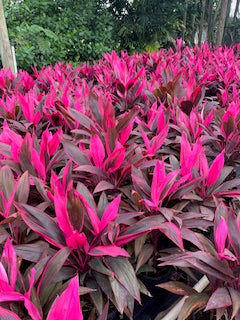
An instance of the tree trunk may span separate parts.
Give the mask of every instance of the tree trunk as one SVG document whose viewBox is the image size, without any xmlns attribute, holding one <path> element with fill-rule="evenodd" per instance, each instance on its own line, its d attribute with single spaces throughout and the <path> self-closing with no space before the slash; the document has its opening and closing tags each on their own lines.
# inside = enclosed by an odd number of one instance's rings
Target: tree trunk
<svg viewBox="0 0 240 320">
<path fill-rule="evenodd" d="M 4 14 L 3 4 L 2 0 L 0 0 L 0 44 L 1 58 L 3 67 L 7 70 L 10 68 L 15 75 L 13 58 L 12 56 L 10 44 L 8 34 L 5 17 Z"/>
<path fill-rule="evenodd" d="M 221 6 L 221 0 L 218 0 L 216 9 L 214 15 L 212 23 L 212 28 L 213 28 L 212 32 L 213 40 L 214 45 L 216 42 L 216 38 L 214 36 L 214 29 L 216 30 L 217 19 L 218 17 Z"/>
<path fill-rule="evenodd" d="M 228 0 L 227 11 L 225 24 L 223 38 L 223 42 L 225 38 L 226 39 L 227 34 L 229 30 L 227 29 L 229 29 L 230 19 L 230 12 L 231 8 L 232 0 Z"/>
<path fill-rule="evenodd" d="M 208 10 L 207 8 L 208 16 L 208 20 L 207 35 L 207 39 L 208 43 L 213 44 L 213 15 L 212 17 L 213 13 L 213 0 L 209 0 L 208 5 Z"/>
<path fill-rule="evenodd" d="M 227 15 L 227 11 L 228 5 L 229 0 L 221 0 L 221 7 L 219 17 L 219 21 L 217 30 L 216 41 L 216 45 L 222 45 L 224 30 Z"/>
<path fill-rule="evenodd" d="M 200 46 L 202 42 L 202 36 L 203 32 L 204 22 L 206 7 L 206 0 L 202 0 L 201 2 L 202 4 L 202 8 L 199 27 L 198 41 L 198 45 Z"/>
<path fill-rule="evenodd" d="M 197 0 L 195 3 L 194 1 L 194 7 L 193 12 L 194 12 L 192 16 L 191 23 L 191 43 L 194 44 L 196 29 L 196 13 L 198 4 Z"/>
<path fill-rule="evenodd" d="M 185 35 L 187 27 L 187 18 L 188 4 L 188 0 L 185 0 L 185 4 L 183 18 L 183 22 L 184 28 L 182 32 L 182 39 L 184 40 Z"/>
<path fill-rule="evenodd" d="M 233 39 L 235 42 L 236 36 L 237 27 L 236 29 L 237 15 L 239 10 L 240 0 L 237 0 L 237 1 L 234 13 L 233 22 L 234 27 L 233 30 Z"/>
</svg>

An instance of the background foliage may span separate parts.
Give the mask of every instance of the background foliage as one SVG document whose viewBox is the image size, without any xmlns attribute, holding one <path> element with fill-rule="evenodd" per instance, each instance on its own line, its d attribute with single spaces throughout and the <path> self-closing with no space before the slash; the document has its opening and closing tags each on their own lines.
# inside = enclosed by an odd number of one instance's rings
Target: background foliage
<svg viewBox="0 0 240 320">
<path fill-rule="evenodd" d="M 53 64 L 59 61 L 81 62 L 99 58 L 103 53 L 109 51 L 116 45 L 112 38 L 113 28 L 113 20 L 109 12 L 101 9 L 97 1 L 81 1 L 62 0 L 54 1 L 48 0 L 44 1 L 32 0 L 25 0 L 20 2 L 10 1 L 6 1 L 6 7 L 5 11 L 9 32 L 9 37 L 15 40 L 16 46 L 16 55 L 19 68 L 27 69 L 34 64 L 38 67 L 49 64 Z"/>
<path fill-rule="evenodd" d="M 39 68 L 43 65 L 54 64 L 59 61 L 72 62 L 76 65 L 82 62 L 100 58 L 104 52 L 125 50 L 131 53 L 148 51 L 152 52 L 161 48 L 167 48 L 172 45 L 172 39 L 183 38 L 188 45 L 200 44 L 206 40 L 212 45 L 225 43 L 229 45 L 240 41 L 238 27 L 239 23 L 238 14 L 239 1 L 227 0 L 228 5 L 226 12 L 222 12 L 222 5 L 224 0 L 139 0 L 88 0 L 84 1 L 62 0 L 40 0 L 4 0 L 5 12 L 10 38 L 15 39 L 17 61 L 19 68 L 30 70 L 30 66 L 34 64 Z M 219 28 L 224 28 L 223 37 L 218 38 L 218 32 Z M 223 15 L 227 17 L 223 26 Z M 234 12 L 235 2 L 237 7 Z"/>
</svg>

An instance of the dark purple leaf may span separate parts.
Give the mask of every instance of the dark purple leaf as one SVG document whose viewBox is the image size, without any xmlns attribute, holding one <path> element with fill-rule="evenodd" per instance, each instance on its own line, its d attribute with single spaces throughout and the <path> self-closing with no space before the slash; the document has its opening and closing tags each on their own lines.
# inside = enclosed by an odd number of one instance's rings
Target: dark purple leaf
<svg viewBox="0 0 240 320">
<path fill-rule="evenodd" d="M 42 274 L 41 279 L 38 286 L 38 292 L 39 294 L 43 294 L 47 291 L 46 290 L 51 283 L 54 279 L 60 270 L 67 259 L 72 249 L 68 248 L 64 248 L 60 250 L 49 260 L 49 261 L 44 269 L 43 273 Z"/>
<path fill-rule="evenodd" d="M 129 262 L 126 258 L 121 257 L 117 257 L 113 258 L 109 257 L 110 258 L 104 258 L 104 259 L 109 267 L 114 273 L 115 277 L 129 293 L 133 298 L 140 302 L 140 295 L 137 281 L 136 276 L 134 270 Z"/>
<path fill-rule="evenodd" d="M 123 314 L 124 309 L 126 305 L 128 292 L 124 286 L 120 283 L 119 282 L 119 281 L 114 278 L 112 278 L 110 277 L 109 279 L 111 286 L 115 299 L 117 306 L 118 309 L 121 314 Z"/>
<path fill-rule="evenodd" d="M 21 177 L 18 182 L 18 185 L 15 196 L 15 201 L 18 202 L 23 203 L 27 203 L 29 195 L 30 187 L 28 171 L 26 171 Z"/>
<path fill-rule="evenodd" d="M 97 320 L 107 320 L 108 316 L 109 305 L 109 301 L 107 301 L 106 305 L 105 305 L 103 310 L 101 314 L 98 318 Z"/>
<path fill-rule="evenodd" d="M 65 240 L 64 236 L 62 232 L 58 226 L 52 218 L 42 211 L 37 209 L 34 207 L 25 204 L 21 204 L 19 203 L 16 205 L 21 214 L 22 218 L 28 226 L 30 228 L 35 232 L 42 236 L 44 238 L 49 242 L 54 245 L 61 248 L 65 246 Z"/>
<path fill-rule="evenodd" d="M 89 165 L 90 163 L 87 157 L 77 146 L 72 143 L 68 141 L 62 141 L 63 146 L 66 152 L 72 160 L 74 160 L 77 164 L 84 165 Z"/>
</svg>

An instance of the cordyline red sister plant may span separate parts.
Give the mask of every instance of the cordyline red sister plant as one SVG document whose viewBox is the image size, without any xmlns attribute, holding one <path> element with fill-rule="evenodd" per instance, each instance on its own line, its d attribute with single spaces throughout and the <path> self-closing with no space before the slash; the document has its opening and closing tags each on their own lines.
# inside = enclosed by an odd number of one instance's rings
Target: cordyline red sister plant
<svg viewBox="0 0 240 320">
<path fill-rule="evenodd" d="M 129 319 L 133 318 L 135 301 L 141 302 L 141 294 L 151 295 L 138 276 L 147 271 L 161 272 L 164 268 L 158 267 L 159 247 L 164 248 L 161 239 L 169 238 L 172 248 L 165 251 L 162 264 L 192 268 L 208 276 L 211 286 L 200 296 L 207 311 L 217 309 L 217 318 L 226 313 L 229 317 L 239 319 L 239 247 L 238 240 L 240 181 L 239 175 L 240 151 L 239 113 L 240 59 L 239 47 L 210 49 L 207 45 L 184 49 L 179 41 L 175 49 L 147 54 L 106 54 L 91 66 L 86 63 L 76 68 L 61 63 L 28 73 L 21 70 L 15 79 L 10 71 L 0 70 L 0 315 L 1 319 L 95 319 L 104 320 L 113 312 L 124 313 Z M 185 294 L 196 294 L 191 287 L 185 284 Z M 188 299 L 189 310 L 195 309 L 194 300 Z M 224 303 L 215 304 L 216 297 L 223 297 Z M 180 316 L 185 319 L 190 313 Z"/>
</svg>

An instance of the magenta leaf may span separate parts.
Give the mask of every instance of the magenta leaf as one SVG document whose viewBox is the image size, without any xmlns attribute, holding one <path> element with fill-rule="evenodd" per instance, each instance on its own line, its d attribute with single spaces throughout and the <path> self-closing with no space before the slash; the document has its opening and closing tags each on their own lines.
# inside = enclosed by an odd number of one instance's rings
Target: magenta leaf
<svg viewBox="0 0 240 320">
<path fill-rule="evenodd" d="M 69 247 L 74 249 L 78 249 L 83 247 L 87 244 L 87 240 L 86 235 L 82 232 L 80 233 L 75 230 L 74 230 L 70 236 L 66 238 L 66 242 L 68 246 Z"/>
<path fill-rule="evenodd" d="M 78 276 L 75 276 L 69 283 L 67 288 L 60 296 L 56 298 L 50 310 L 48 315 L 47 320 L 60 320 L 58 319 L 67 320 L 71 319 L 74 320 L 83 320 L 82 310 L 81 309 L 79 295 L 79 291 Z"/>
<path fill-rule="evenodd" d="M 99 246 L 95 247 L 88 252 L 90 255 L 98 257 L 102 256 L 106 256 L 119 257 L 117 256 L 129 257 L 129 254 L 123 249 L 117 246 L 113 245 L 107 245 L 105 246 Z"/>
<path fill-rule="evenodd" d="M 18 301 L 22 301 L 24 300 L 24 296 L 21 294 L 17 292 L 12 291 L 8 291 L 2 292 L 0 290 L 0 302 Z"/>
<path fill-rule="evenodd" d="M 37 308 L 29 298 L 24 297 L 24 303 L 25 307 L 27 310 L 29 315 L 31 316 L 32 320 L 42 320 L 42 316 L 40 314 L 38 309 Z"/>
<path fill-rule="evenodd" d="M 209 187 L 213 185 L 218 179 L 220 175 L 222 169 L 224 165 L 224 159 L 225 151 L 223 150 L 216 158 L 213 162 L 209 170 L 208 177 L 206 183 L 207 186 Z"/>
<path fill-rule="evenodd" d="M 124 160 L 125 154 L 125 148 L 121 147 L 118 147 L 112 152 L 106 160 L 105 163 L 105 170 L 109 173 L 111 173 L 117 170 L 122 164 Z"/>
<path fill-rule="evenodd" d="M 90 140 L 90 153 L 94 163 L 97 167 L 102 168 L 103 168 L 103 164 L 105 156 L 105 152 L 104 147 L 101 140 L 98 135 L 94 135 Z"/>
<path fill-rule="evenodd" d="M 54 203 L 57 220 L 58 224 L 60 228 L 64 233 L 66 237 L 68 237 L 72 234 L 73 230 L 73 228 L 70 222 L 70 221 L 67 209 L 67 198 L 65 192 L 60 184 L 57 185 L 55 189 L 54 196 Z"/>
<path fill-rule="evenodd" d="M 222 253 L 224 251 L 227 237 L 228 233 L 228 229 L 227 224 L 224 218 L 222 216 L 221 219 L 217 226 L 214 236 L 214 240 L 216 244 L 218 251 L 218 253 Z"/>
<path fill-rule="evenodd" d="M 17 278 L 17 271 L 18 273 L 17 266 L 17 257 L 14 248 L 9 239 L 8 239 L 5 244 L 4 249 L 2 256 L 2 261 L 3 259 L 6 263 L 8 268 L 8 272 L 10 276 L 10 285 L 13 287 L 11 288 L 15 288 L 15 286 Z"/>
<path fill-rule="evenodd" d="M 158 161 L 156 164 L 153 174 L 153 177 L 151 189 L 151 197 L 155 207 L 157 208 L 159 204 L 159 198 L 164 186 L 165 179 L 165 173 L 164 162 L 162 161 L 163 162 Z"/>
<path fill-rule="evenodd" d="M 101 230 L 102 230 L 107 226 L 109 222 L 113 220 L 117 217 L 119 205 L 121 200 L 121 195 L 117 195 L 119 196 L 113 200 L 108 206 L 103 215 L 101 219 Z"/>
</svg>

